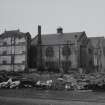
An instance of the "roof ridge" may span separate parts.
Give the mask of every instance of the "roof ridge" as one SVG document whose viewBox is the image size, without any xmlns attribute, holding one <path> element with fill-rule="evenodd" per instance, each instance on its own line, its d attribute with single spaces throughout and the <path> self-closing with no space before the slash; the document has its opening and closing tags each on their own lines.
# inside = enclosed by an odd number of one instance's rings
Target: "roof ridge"
<svg viewBox="0 0 105 105">
<path fill-rule="evenodd" d="M 104 36 L 94 36 L 96 37 L 93 36 L 91 37 L 87 37 L 90 38 L 104 38 Z"/>
<path fill-rule="evenodd" d="M 18 29 L 16 30 L 7 30 L 9 31 L 5 30 L 5 32 L 20 32 L 20 30 Z"/>
<path fill-rule="evenodd" d="M 85 31 L 80 31 L 82 32 L 72 32 L 60 33 L 63 34 L 70 34 L 79 33 L 83 33 Z M 46 34 L 41 34 L 44 35 L 61 35 L 58 33 L 48 33 Z"/>
</svg>

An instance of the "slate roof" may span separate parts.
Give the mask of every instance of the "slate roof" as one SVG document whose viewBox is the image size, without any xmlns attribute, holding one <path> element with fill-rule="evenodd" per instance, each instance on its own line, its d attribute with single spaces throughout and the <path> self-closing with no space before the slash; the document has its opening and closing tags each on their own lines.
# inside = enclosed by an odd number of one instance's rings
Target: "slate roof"
<svg viewBox="0 0 105 105">
<path fill-rule="evenodd" d="M 2 36 L 2 38 L 15 36 L 16 37 L 22 37 L 27 35 L 28 36 L 31 34 L 27 32 L 27 33 L 20 32 L 19 30 L 12 30 L 10 31 L 6 31 L 0 35 L 1 38 Z"/>
<path fill-rule="evenodd" d="M 105 38 L 103 37 L 88 37 L 88 44 L 89 42 L 92 46 L 97 48 L 99 45 L 105 45 Z"/>
<path fill-rule="evenodd" d="M 61 33 L 53 34 L 42 34 L 41 37 L 42 41 L 42 45 L 52 45 L 61 44 L 74 43 L 74 41 L 80 40 L 82 36 L 83 36 L 85 32 L 73 32 L 71 33 L 65 33 L 59 34 Z M 37 45 L 38 35 L 32 39 L 31 44 L 32 45 Z"/>
</svg>

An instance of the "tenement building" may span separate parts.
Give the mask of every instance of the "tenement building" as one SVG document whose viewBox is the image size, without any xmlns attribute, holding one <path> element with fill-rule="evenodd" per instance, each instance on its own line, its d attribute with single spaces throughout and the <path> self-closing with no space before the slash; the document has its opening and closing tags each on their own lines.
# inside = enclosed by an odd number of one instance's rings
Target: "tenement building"
<svg viewBox="0 0 105 105">
<path fill-rule="evenodd" d="M 76 71 L 77 73 L 77 68 L 85 68 L 86 64 L 86 58 L 85 60 L 86 52 L 87 38 L 86 34 L 83 30 L 83 32 L 79 32 L 65 33 L 63 32 L 63 28 L 59 27 L 57 30 L 57 33 L 53 34 L 41 34 L 41 26 L 38 26 L 38 35 L 34 38 L 33 38 L 31 42 L 31 46 L 33 50 L 31 53 L 31 67 L 35 67 L 47 70 L 60 70 L 62 72 L 71 72 Z M 84 60 L 83 58 L 84 56 Z"/>
<path fill-rule="evenodd" d="M 29 53 L 30 43 L 31 37 L 29 33 L 23 33 L 18 30 L 15 30 L 11 31 L 6 31 L 0 35 L 0 72 L 1 70 L 12 71 L 23 71 L 28 70 Z"/>
</svg>

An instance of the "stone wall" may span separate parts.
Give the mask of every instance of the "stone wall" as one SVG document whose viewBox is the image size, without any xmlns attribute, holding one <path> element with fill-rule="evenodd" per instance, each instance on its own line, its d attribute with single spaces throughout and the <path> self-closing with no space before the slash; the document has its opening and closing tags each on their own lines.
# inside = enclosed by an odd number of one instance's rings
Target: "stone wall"
<svg viewBox="0 0 105 105">
<path fill-rule="evenodd" d="M 67 69 L 71 69 L 79 67 L 78 66 L 78 55 L 79 57 L 78 53 L 79 55 L 78 51 L 79 51 L 77 46 L 71 45 L 59 45 L 61 46 L 57 45 L 55 46 L 42 46 L 42 57 L 43 67 L 47 68 L 46 69 L 50 67 L 51 68 L 56 68 L 56 69 L 60 67 L 64 69 L 66 69 L 67 66 Z M 70 50 L 69 54 L 70 53 L 68 56 L 64 55 L 63 54 L 63 50 L 64 46 L 68 46 Z M 49 55 L 46 55 L 47 51 L 48 48 L 53 49 L 53 52 L 50 52 L 49 50 Z M 65 54 L 67 53 L 66 51 Z M 51 55 L 52 53 L 52 57 Z"/>
</svg>

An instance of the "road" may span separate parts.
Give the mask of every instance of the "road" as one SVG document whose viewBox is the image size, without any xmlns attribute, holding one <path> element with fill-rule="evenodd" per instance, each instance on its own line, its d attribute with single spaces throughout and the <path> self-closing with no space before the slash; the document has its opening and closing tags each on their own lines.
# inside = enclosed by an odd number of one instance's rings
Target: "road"
<svg viewBox="0 0 105 105">
<path fill-rule="evenodd" d="M 0 105 L 105 105 L 105 103 L 102 103 L 98 102 L 100 103 L 96 102 L 88 102 L 74 101 L 70 101 L 60 100 L 56 100 L 42 99 L 31 99 L 27 98 L 29 99 L 23 98 L 15 98 L 11 97 L 13 98 L 9 97 L 0 97 Z"/>
<path fill-rule="evenodd" d="M 69 91 L 53 91 L 37 90 L 33 88 L 34 89 L 0 89 L 0 105 L 105 105 L 105 92 L 85 92 Z"/>
</svg>

